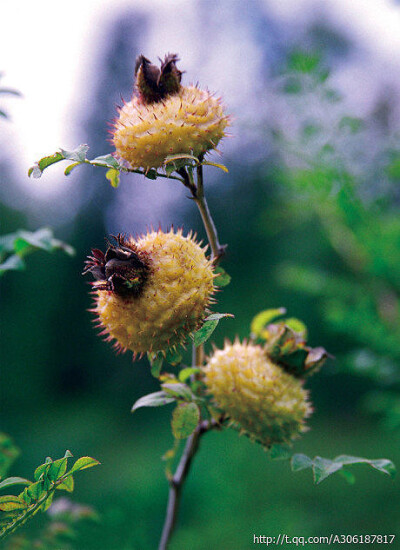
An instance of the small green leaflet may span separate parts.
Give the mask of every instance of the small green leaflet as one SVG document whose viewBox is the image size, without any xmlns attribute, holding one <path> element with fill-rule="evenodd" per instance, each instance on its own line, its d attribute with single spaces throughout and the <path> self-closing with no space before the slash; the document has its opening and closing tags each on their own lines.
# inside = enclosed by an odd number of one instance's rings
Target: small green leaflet
<svg viewBox="0 0 400 550">
<path fill-rule="evenodd" d="M 166 405 L 175 401 L 175 397 L 168 396 L 164 391 L 159 391 L 144 396 L 138 399 L 132 407 L 131 412 L 133 412 L 139 408 L 144 407 L 157 407 Z"/>
<path fill-rule="evenodd" d="M 31 483 L 30 481 L 24 478 L 18 477 L 9 477 L 0 482 L 0 490 L 10 486 L 19 485 L 30 485 Z"/>
<path fill-rule="evenodd" d="M 377 470 L 388 475 L 393 478 L 397 472 L 393 462 L 387 459 L 369 459 L 345 455 L 341 455 L 331 460 L 317 456 L 313 459 L 303 454 L 294 454 L 291 460 L 291 465 L 292 471 L 298 471 L 312 467 L 314 482 L 318 484 L 335 472 L 342 470 L 343 467 L 348 465 L 365 463 Z M 347 475 L 344 470 L 346 480 L 350 482 L 354 482 L 354 477 Z"/>
<path fill-rule="evenodd" d="M 147 355 L 150 364 L 152 377 L 159 378 L 161 370 L 163 363 L 163 356 L 160 352 L 159 354 L 156 353 L 152 353 L 148 352 Z"/>
<path fill-rule="evenodd" d="M 218 266 L 219 267 L 216 267 L 214 271 L 217 275 L 217 276 L 214 280 L 214 285 L 216 286 L 223 287 L 227 286 L 230 282 L 231 281 L 231 277 L 223 268 Z"/>
<path fill-rule="evenodd" d="M 200 419 L 200 411 L 198 407 L 195 403 L 179 403 L 173 412 L 171 424 L 174 437 L 177 439 L 184 439 L 190 436 L 196 428 Z"/>
<path fill-rule="evenodd" d="M 183 383 L 173 382 L 171 383 L 165 383 L 161 385 L 163 389 L 166 394 L 173 397 L 177 399 L 181 399 L 187 401 L 194 401 L 196 398 L 188 386 Z"/>
<path fill-rule="evenodd" d="M 270 324 L 273 320 L 286 314 L 286 309 L 282 307 L 281 308 L 271 309 L 264 310 L 257 314 L 252 320 L 250 330 L 253 337 L 259 337 L 262 333 L 266 325 Z"/>
<path fill-rule="evenodd" d="M 227 313 L 222 314 L 220 313 L 216 313 L 210 315 L 206 318 L 204 323 L 200 329 L 193 334 L 195 335 L 192 336 L 194 344 L 197 347 L 202 344 L 206 342 L 214 331 L 218 324 L 220 319 L 224 317 L 235 317 L 231 314 Z"/>
</svg>

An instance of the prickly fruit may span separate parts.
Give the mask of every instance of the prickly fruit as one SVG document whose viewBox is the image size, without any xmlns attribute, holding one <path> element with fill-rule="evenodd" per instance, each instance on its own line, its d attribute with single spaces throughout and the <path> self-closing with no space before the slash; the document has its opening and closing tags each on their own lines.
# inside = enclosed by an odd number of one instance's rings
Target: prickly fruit
<svg viewBox="0 0 400 550">
<path fill-rule="evenodd" d="M 113 134 L 113 140 L 116 150 L 116 155 L 132 168 L 142 168 L 146 170 L 162 167 L 167 156 L 182 153 L 198 157 L 215 148 L 220 140 L 225 134 L 225 129 L 229 123 L 229 117 L 225 115 L 221 101 L 208 92 L 193 86 L 185 87 L 181 86 L 181 72 L 176 68 L 177 56 L 169 54 L 165 59 L 160 70 L 143 56 L 138 57 L 136 68 L 136 84 L 137 92 L 130 101 L 120 109 Z"/>
<path fill-rule="evenodd" d="M 95 248 L 86 263 L 85 273 L 91 272 L 95 279 L 94 286 L 95 304 L 93 311 L 97 314 L 99 323 L 109 340 L 115 340 L 116 349 L 133 351 L 134 355 L 149 352 L 164 351 L 184 342 L 189 333 L 197 329 L 206 315 L 207 307 L 212 299 L 214 274 L 212 264 L 206 257 L 204 251 L 191 235 L 184 237 L 182 231 L 165 233 L 160 230 L 150 232 L 137 240 L 118 235 L 116 245 L 110 244 L 106 254 Z"/>
<path fill-rule="evenodd" d="M 233 344 L 227 342 L 223 350 L 216 350 L 204 368 L 205 382 L 208 391 L 213 397 L 215 404 L 221 412 L 228 416 L 232 424 L 250 437 L 268 448 L 275 443 L 288 443 L 306 429 L 303 421 L 311 414 L 312 409 L 307 399 L 308 395 L 302 386 L 300 381 L 285 372 L 268 358 L 260 346 L 237 341 Z"/>
</svg>

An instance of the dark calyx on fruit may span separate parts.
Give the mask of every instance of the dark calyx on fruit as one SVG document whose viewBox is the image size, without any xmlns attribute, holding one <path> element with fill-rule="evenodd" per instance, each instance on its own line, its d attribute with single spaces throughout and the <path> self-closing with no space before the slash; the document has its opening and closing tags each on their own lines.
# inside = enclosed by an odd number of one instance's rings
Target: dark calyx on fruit
<svg viewBox="0 0 400 550">
<path fill-rule="evenodd" d="M 150 271 L 148 258 L 120 234 L 114 237 L 117 244 L 116 246 L 108 242 L 108 247 L 105 253 L 98 249 L 92 249 L 92 255 L 86 260 L 83 274 L 90 274 L 95 278 L 94 286 L 99 290 L 104 290 L 111 291 L 122 297 L 126 298 L 139 296 L 141 293 Z"/>
</svg>

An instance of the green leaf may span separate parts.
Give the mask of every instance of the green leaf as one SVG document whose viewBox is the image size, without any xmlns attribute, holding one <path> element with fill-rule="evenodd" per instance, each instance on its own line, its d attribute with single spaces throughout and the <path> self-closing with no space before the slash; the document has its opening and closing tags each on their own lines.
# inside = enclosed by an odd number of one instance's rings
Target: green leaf
<svg viewBox="0 0 400 550">
<path fill-rule="evenodd" d="M 339 122 L 339 129 L 343 130 L 344 129 L 345 129 L 352 133 L 356 133 L 363 129 L 364 125 L 364 121 L 360 118 L 348 116 L 344 116 Z"/>
<path fill-rule="evenodd" d="M 65 457 L 54 461 L 50 466 L 47 473 L 47 477 L 52 481 L 55 481 L 62 477 L 66 471 L 67 467 L 67 458 Z"/>
<path fill-rule="evenodd" d="M 103 166 L 112 168 L 117 169 L 121 168 L 121 166 L 117 160 L 110 154 L 106 154 L 106 155 L 99 156 L 90 161 L 91 164 L 103 165 Z"/>
<path fill-rule="evenodd" d="M 288 326 L 291 330 L 297 334 L 301 335 L 306 341 L 307 337 L 307 328 L 305 324 L 300 320 L 296 318 L 286 318 L 288 319 L 284 319 L 284 324 Z"/>
<path fill-rule="evenodd" d="M 291 460 L 291 468 L 294 472 L 302 470 L 308 468 L 312 467 L 313 463 L 312 459 L 307 456 L 303 454 L 294 454 Z"/>
<path fill-rule="evenodd" d="M 63 157 L 63 159 L 66 159 L 71 160 L 77 162 L 84 162 L 86 159 L 86 155 L 89 149 L 89 146 L 85 144 L 81 144 L 75 149 L 71 151 L 60 149 L 60 152 Z"/>
<path fill-rule="evenodd" d="M 110 183 L 113 188 L 118 188 L 120 181 L 120 173 L 117 169 L 113 168 L 110 168 L 106 173 L 106 178 Z"/>
<path fill-rule="evenodd" d="M 173 349 L 169 349 L 166 353 L 166 357 L 165 357 L 167 362 L 172 365 L 175 366 L 181 363 L 182 361 L 182 355 L 178 351 Z"/>
<path fill-rule="evenodd" d="M 346 481 L 348 483 L 352 486 L 355 482 L 355 477 L 353 473 L 347 470 L 346 470 L 343 469 L 338 472 Z"/>
<path fill-rule="evenodd" d="M 196 347 L 206 342 L 214 331 L 218 324 L 219 320 L 225 317 L 233 317 L 233 315 L 227 313 L 221 314 L 223 313 L 216 313 L 210 315 L 206 318 L 204 323 L 201 328 L 192 335 L 193 342 Z"/>
<path fill-rule="evenodd" d="M 281 444 L 273 444 L 269 452 L 271 459 L 276 460 L 287 460 L 291 455 L 291 448 L 289 445 Z"/>
<path fill-rule="evenodd" d="M 56 488 L 59 490 L 64 490 L 68 492 L 73 492 L 74 486 L 74 479 L 72 475 L 69 475 L 63 479 L 62 483 L 58 484 L 57 484 Z"/>
<path fill-rule="evenodd" d="M 179 381 L 184 383 L 185 381 L 193 375 L 195 375 L 201 372 L 201 368 L 197 367 L 186 367 L 180 371 L 178 375 Z"/>
<path fill-rule="evenodd" d="M 41 506 L 40 509 L 44 512 L 49 509 L 53 501 L 54 496 L 54 492 L 51 492 L 48 497 L 45 501 Z"/>
<path fill-rule="evenodd" d="M 28 504 L 19 497 L 12 495 L 7 495 L 0 497 L 0 511 L 6 512 L 16 510 L 22 510 L 27 508 Z"/>
<path fill-rule="evenodd" d="M 150 363 L 151 371 L 152 376 L 158 379 L 159 378 L 164 359 L 162 354 L 160 353 L 152 353 L 148 352 L 147 355 L 148 359 Z"/>
<path fill-rule="evenodd" d="M 189 387 L 185 384 L 176 382 L 170 383 L 165 383 L 161 386 L 167 395 L 187 401 L 194 401 L 195 397 Z"/>
<path fill-rule="evenodd" d="M 212 313 L 214 314 L 210 314 L 205 320 L 206 321 L 212 321 L 216 320 L 218 321 L 222 319 L 223 318 L 228 318 L 226 317 L 234 318 L 234 315 L 229 313 Z"/>
<path fill-rule="evenodd" d="M 144 407 L 157 407 L 166 405 L 175 401 L 175 398 L 169 396 L 163 391 L 158 391 L 160 392 L 155 392 L 144 396 L 138 399 L 132 407 L 131 412 L 133 412 L 139 408 Z"/>
<path fill-rule="evenodd" d="M 12 255 L 4 261 L 4 262 L 0 264 L 0 273 L 3 272 L 10 270 L 21 270 L 25 269 L 25 264 L 24 260 L 17 255 Z"/>
<path fill-rule="evenodd" d="M 174 437 L 178 439 L 184 439 L 190 436 L 196 428 L 200 419 L 200 411 L 198 407 L 195 403 L 179 403 L 173 412 L 171 425 Z"/>
<path fill-rule="evenodd" d="M 369 459 L 344 455 L 340 455 L 332 460 L 317 456 L 312 459 L 305 455 L 301 454 L 297 454 L 292 457 L 291 466 L 293 471 L 299 471 L 311 467 L 313 470 L 314 483 L 318 484 L 334 473 L 342 470 L 343 466 L 347 465 L 364 463 L 388 475 L 393 478 L 396 472 L 396 469 L 392 461 L 385 459 Z M 348 480 L 353 479 L 350 474 L 346 472 L 344 475 Z"/>
<path fill-rule="evenodd" d="M 81 162 L 76 162 L 67 166 L 64 172 L 65 177 L 66 176 L 69 176 L 73 169 L 78 166 L 82 164 Z"/>
<path fill-rule="evenodd" d="M 314 72 L 320 67 L 321 57 L 319 53 L 300 51 L 295 51 L 290 54 L 288 62 L 288 68 L 293 71 L 305 74 L 309 74 Z"/>
<path fill-rule="evenodd" d="M 214 271 L 218 276 L 214 279 L 214 284 L 215 286 L 224 287 L 228 285 L 231 281 L 231 276 L 221 267 L 216 267 Z"/>
<path fill-rule="evenodd" d="M 39 500 L 46 492 L 44 488 L 44 484 L 42 480 L 40 480 L 36 482 L 31 484 L 26 490 L 27 494 L 33 499 L 35 500 Z"/>
<path fill-rule="evenodd" d="M 270 324 L 273 320 L 286 314 L 286 309 L 282 307 L 280 308 L 270 309 L 264 310 L 259 313 L 253 318 L 250 329 L 253 337 L 257 337 L 261 336 L 264 329 L 266 325 Z"/>
<path fill-rule="evenodd" d="M 97 460 L 93 458 L 89 457 L 81 457 L 76 461 L 72 467 L 68 472 L 67 475 L 69 475 L 77 471 L 78 471 L 92 467 L 100 464 L 101 463 Z"/>
<path fill-rule="evenodd" d="M 52 155 L 45 157 L 41 159 L 33 166 L 29 168 L 28 172 L 28 176 L 35 178 L 40 178 L 44 170 L 49 166 L 60 161 L 66 159 L 61 152 L 57 152 Z"/>
<path fill-rule="evenodd" d="M 51 463 L 45 463 L 37 467 L 34 473 L 34 478 L 37 482 L 42 477 L 47 477 L 47 473 L 51 465 Z"/>
<path fill-rule="evenodd" d="M 24 478 L 18 477 L 9 477 L 0 482 L 0 490 L 5 488 L 6 487 L 17 485 L 30 485 L 31 483 L 30 481 Z"/>
<path fill-rule="evenodd" d="M 192 338 L 195 346 L 197 347 L 206 342 L 210 337 L 214 331 L 218 324 L 218 320 L 212 320 L 210 321 L 206 321 L 200 329 L 193 334 Z"/>
<path fill-rule="evenodd" d="M 356 464 L 361 463 L 365 463 L 378 470 L 390 476 L 390 477 L 394 477 L 396 473 L 396 468 L 392 461 L 385 459 L 369 459 L 344 455 L 340 455 L 334 459 L 334 462 L 337 462 L 343 465 Z"/>
<path fill-rule="evenodd" d="M 334 461 L 317 456 L 313 461 L 313 473 L 314 481 L 317 485 L 332 474 L 341 469 L 343 465 L 339 463 L 335 463 Z"/>
</svg>

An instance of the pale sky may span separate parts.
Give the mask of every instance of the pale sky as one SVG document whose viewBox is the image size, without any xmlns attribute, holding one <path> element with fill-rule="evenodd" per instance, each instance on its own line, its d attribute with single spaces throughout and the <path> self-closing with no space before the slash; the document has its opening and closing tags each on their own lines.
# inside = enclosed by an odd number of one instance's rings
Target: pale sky
<svg viewBox="0 0 400 550">
<path fill-rule="evenodd" d="M 185 60 L 185 68 L 192 69 L 190 29 L 185 32 L 185 21 L 192 22 L 197 0 L 73 0 L 63 3 L 46 0 L 1 0 L 2 30 L 0 34 L 0 69 L 5 75 L 0 84 L 19 89 L 23 94 L 23 99 L 1 97 L 1 107 L 11 115 L 11 122 L 1 121 L 0 144 L 4 152 L 10 146 L 20 161 L 16 169 L 28 192 L 32 184 L 26 177 L 27 168 L 36 160 L 62 147 L 68 149 L 78 145 L 80 140 L 72 113 L 79 112 L 79 90 L 87 87 L 94 70 L 94 46 L 101 36 L 103 22 L 113 20 L 118 11 L 128 7 L 140 7 L 153 16 L 153 30 L 142 50 L 153 60 L 168 51 L 178 51 Z M 265 11 L 291 23 L 309 20 L 311 11 L 329 14 L 337 23 L 338 27 L 346 29 L 371 52 L 371 67 L 400 71 L 400 5 L 388 0 L 264 0 Z M 220 92 L 224 90 L 227 101 L 234 103 L 238 90 L 234 87 L 240 65 L 250 71 L 257 71 L 256 44 L 248 37 L 240 35 L 241 29 L 238 24 L 238 34 L 229 43 L 227 37 L 222 41 L 220 55 L 224 60 L 225 73 L 203 67 L 212 82 L 203 83 Z M 52 195 L 67 189 L 70 184 L 61 176 L 62 170 L 54 167 L 34 192 Z M 230 4 L 242 3 L 244 9 L 251 0 L 207 0 L 215 6 L 221 5 L 221 16 L 226 19 Z M 373 80 L 368 81 L 368 67 L 355 69 L 361 71 L 359 85 L 361 93 L 374 85 Z M 338 75 L 346 85 L 349 74 Z M 241 47 L 246 39 L 246 51 Z M 105 143 L 105 153 L 110 149 Z M 357 81 L 350 84 L 357 87 Z"/>
</svg>

